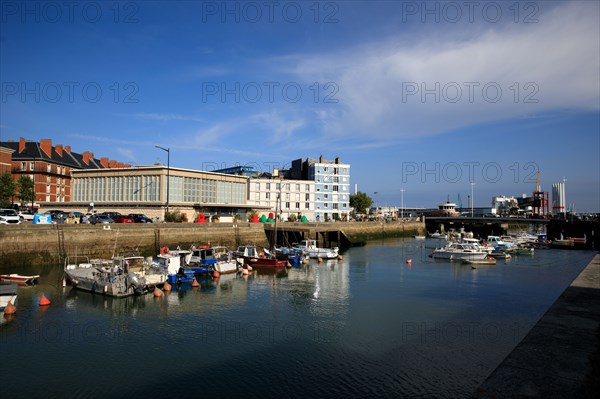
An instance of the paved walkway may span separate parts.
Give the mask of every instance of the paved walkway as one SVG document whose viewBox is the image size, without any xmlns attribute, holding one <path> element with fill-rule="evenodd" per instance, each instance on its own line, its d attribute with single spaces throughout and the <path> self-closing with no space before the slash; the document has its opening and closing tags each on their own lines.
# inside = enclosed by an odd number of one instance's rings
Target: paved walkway
<svg viewBox="0 0 600 399">
<path fill-rule="evenodd" d="M 600 254 L 595 256 L 589 264 L 555 302 L 528 334 L 476 391 L 472 397 L 479 398 L 582 398 L 581 389 L 591 368 L 590 355 L 598 349 L 598 337 L 600 325 Z"/>
</svg>

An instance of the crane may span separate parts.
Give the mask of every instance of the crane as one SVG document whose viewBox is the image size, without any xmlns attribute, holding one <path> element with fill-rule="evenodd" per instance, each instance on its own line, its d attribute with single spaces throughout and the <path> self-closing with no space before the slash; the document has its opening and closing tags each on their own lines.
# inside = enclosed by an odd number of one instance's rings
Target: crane
<svg viewBox="0 0 600 399">
<path fill-rule="evenodd" d="M 538 218 L 543 217 L 548 214 L 548 192 L 544 192 L 540 191 L 540 171 L 538 170 L 536 179 L 535 188 L 533 195 L 533 216 Z"/>
</svg>

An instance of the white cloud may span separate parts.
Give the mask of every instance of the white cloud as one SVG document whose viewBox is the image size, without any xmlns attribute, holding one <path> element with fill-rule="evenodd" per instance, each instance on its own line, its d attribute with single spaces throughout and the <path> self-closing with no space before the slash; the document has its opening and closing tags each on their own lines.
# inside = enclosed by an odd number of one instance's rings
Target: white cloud
<svg viewBox="0 0 600 399">
<path fill-rule="evenodd" d="M 339 87 L 339 106 L 317 111 L 317 120 L 330 139 L 366 136 L 380 139 L 424 136 L 487 122 L 541 114 L 554 110 L 570 109 L 599 110 L 600 68 L 598 2 L 565 3 L 540 15 L 538 24 L 491 24 L 486 31 L 475 26 L 470 39 L 465 40 L 464 32 L 460 32 L 460 40 L 451 36 L 430 40 L 426 37 L 415 37 L 413 44 L 407 45 L 405 38 L 391 38 L 332 53 L 290 56 L 283 59 L 296 66 L 287 68 L 305 82 L 332 78 Z M 498 87 L 502 92 L 501 98 L 494 103 Z M 432 94 L 422 95 L 425 89 L 437 93 L 438 99 Z"/>
</svg>

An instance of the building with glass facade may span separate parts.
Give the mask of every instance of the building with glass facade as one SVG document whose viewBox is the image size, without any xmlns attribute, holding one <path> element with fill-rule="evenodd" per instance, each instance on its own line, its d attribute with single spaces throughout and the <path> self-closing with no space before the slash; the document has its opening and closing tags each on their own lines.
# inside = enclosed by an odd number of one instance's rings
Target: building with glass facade
<svg viewBox="0 0 600 399">
<path fill-rule="evenodd" d="M 78 170 L 72 171 L 72 205 L 86 207 L 91 210 L 109 209 L 125 213 L 134 213 L 141 208 L 151 217 L 161 217 L 168 203 L 169 209 L 185 212 L 189 219 L 200 213 L 227 216 L 238 214 L 244 219 L 249 206 L 246 201 L 247 177 L 219 173 L 189 170 L 158 165 L 119 169 L 98 170 L 94 171 Z"/>
</svg>

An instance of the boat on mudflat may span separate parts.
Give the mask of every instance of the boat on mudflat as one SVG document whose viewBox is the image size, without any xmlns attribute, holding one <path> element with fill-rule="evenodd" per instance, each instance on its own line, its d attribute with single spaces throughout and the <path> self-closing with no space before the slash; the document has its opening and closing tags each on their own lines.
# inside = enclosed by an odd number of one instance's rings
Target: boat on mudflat
<svg viewBox="0 0 600 399">
<path fill-rule="evenodd" d="M 41 276 L 37 275 L 30 275 L 10 274 L 2 274 L 4 275 L 0 275 L 0 279 L 7 281 L 16 282 L 20 284 L 27 284 L 31 285 L 37 283 L 38 278 Z"/>
</svg>

